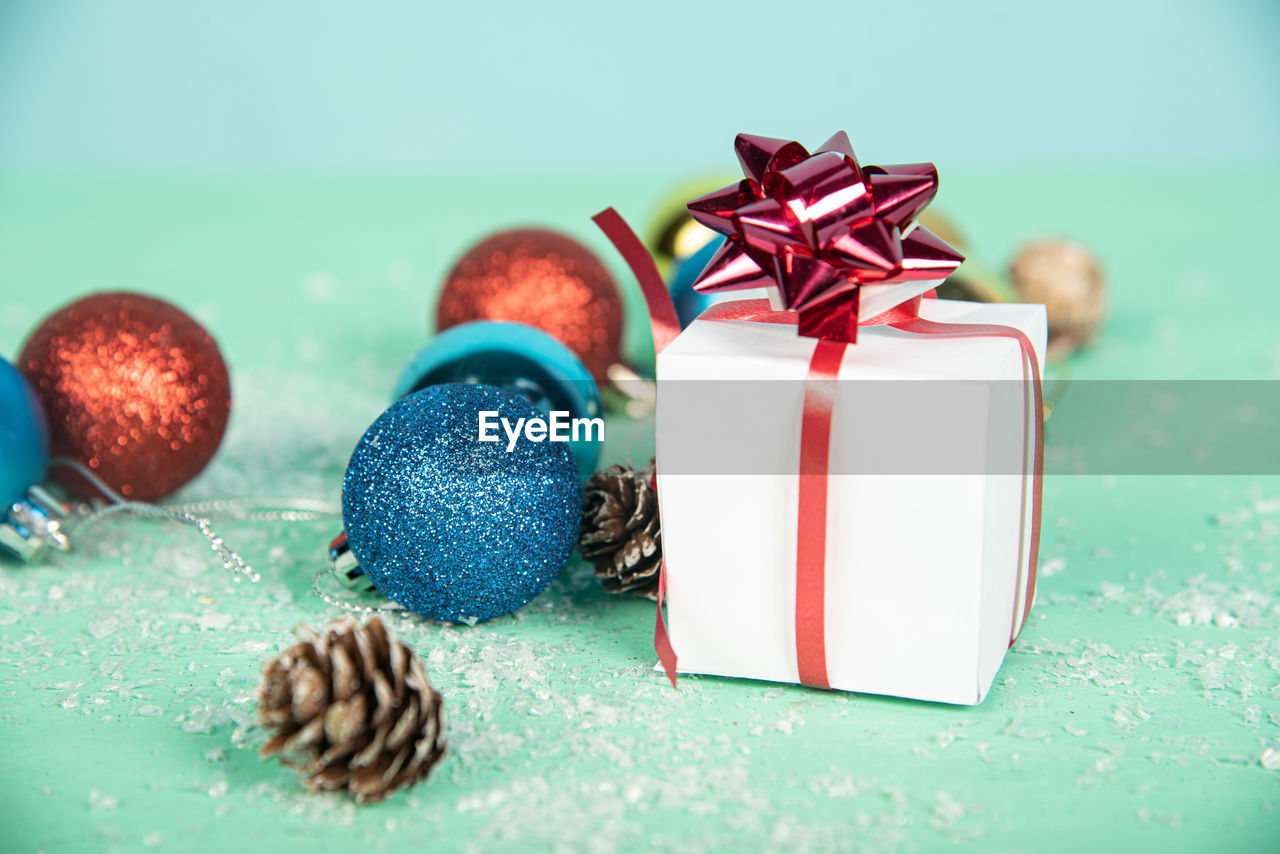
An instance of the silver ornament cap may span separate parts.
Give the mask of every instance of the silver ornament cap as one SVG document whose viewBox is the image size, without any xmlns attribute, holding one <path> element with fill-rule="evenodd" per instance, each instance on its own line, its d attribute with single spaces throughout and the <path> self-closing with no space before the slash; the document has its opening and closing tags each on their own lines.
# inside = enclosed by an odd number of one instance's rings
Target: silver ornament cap
<svg viewBox="0 0 1280 854">
<path fill-rule="evenodd" d="M 70 513 L 70 507 L 41 486 L 31 486 L 24 497 L 13 503 L 0 523 L 0 548 L 9 551 L 25 562 L 31 562 L 49 546 L 62 551 L 69 551 L 70 543 L 62 527 L 62 522 Z"/>
</svg>

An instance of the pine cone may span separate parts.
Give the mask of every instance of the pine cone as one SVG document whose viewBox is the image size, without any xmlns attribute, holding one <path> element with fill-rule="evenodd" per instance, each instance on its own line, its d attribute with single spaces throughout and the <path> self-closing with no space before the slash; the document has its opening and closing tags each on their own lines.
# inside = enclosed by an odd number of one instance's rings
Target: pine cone
<svg viewBox="0 0 1280 854">
<path fill-rule="evenodd" d="M 400 786 L 411 786 L 425 778 L 445 753 L 442 696 L 430 686 L 422 664 L 411 649 L 389 633 L 377 616 L 362 627 L 350 618 L 333 622 L 324 634 L 304 625 L 295 630 L 299 642 L 262 667 L 263 678 L 258 693 L 260 724 L 278 732 L 261 749 L 261 756 L 284 754 L 283 761 L 308 777 L 306 784 L 313 791 L 348 790 L 358 803 L 380 801 Z"/>
<path fill-rule="evenodd" d="M 593 564 L 605 590 L 613 593 L 628 592 L 656 600 L 662 555 L 660 521 L 656 491 L 649 486 L 655 467 L 653 459 L 638 470 L 629 465 L 612 465 L 592 475 L 584 488 L 584 507 L 578 545 L 579 552 Z"/>
<path fill-rule="evenodd" d="M 1103 320 L 1106 307 L 1106 283 L 1099 264 L 1090 252 L 1081 245 L 1058 239 L 1043 239 L 1024 244 L 1010 266 L 1010 274 L 1019 298 L 1024 301 L 1045 304 L 1048 321 L 1048 354 L 1050 358 L 1061 358 L 1089 342 L 1096 334 Z"/>
</svg>

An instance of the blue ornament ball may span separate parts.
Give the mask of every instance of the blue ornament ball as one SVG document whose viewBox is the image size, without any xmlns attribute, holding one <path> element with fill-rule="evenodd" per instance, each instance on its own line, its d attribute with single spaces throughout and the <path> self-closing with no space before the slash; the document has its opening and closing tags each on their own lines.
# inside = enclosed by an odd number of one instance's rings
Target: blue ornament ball
<svg viewBox="0 0 1280 854">
<path fill-rule="evenodd" d="M 21 373 L 7 361 L 0 357 L 0 521 L 11 504 L 23 498 L 30 487 L 43 481 L 49 461 L 49 435 L 46 417 L 34 393 Z"/>
<path fill-rule="evenodd" d="M 699 293 L 693 290 L 692 286 L 723 243 L 725 239 L 717 236 L 695 252 L 679 262 L 668 283 L 668 289 L 674 303 L 681 328 L 687 328 L 698 315 L 717 300 L 717 295 Z"/>
<path fill-rule="evenodd" d="M 570 418 L 598 418 L 601 412 L 601 403 L 597 385 L 590 373 L 573 352 L 543 330 L 518 322 L 481 320 L 454 326 L 439 334 L 414 355 L 398 380 L 394 394 L 398 398 L 431 385 L 454 382 L 481 383 L 498 387 L 524 397 L 545 415 L 556 409 L 568 413 Z M 603 430 L 581 435 L 569 444 L 582 478 L 586 480 L 595 470 L 603 440 Z"/>
<path fill-rule="evenodd" d="M 344 476 L 342 495 L 344 525 L 350 547 L 364 573 L 380 592 L 414 612 L 433 619 L 457 622 L 490 619 L 516 611 L 544 590 L 568 560 L 578 535 L 582 499 L 579 478 L 568 443 L 530 440 L 522 434 L 511 451 L 502 427 L 499 442 L 478 442 L 480 411 L 496 412 L 495 421 L 541 418 L 539 411 L 523 397 L 485 384 L 447 383 L 414 392 L 396 401 L 370 426 L 355 448 Z"/>
</svg>

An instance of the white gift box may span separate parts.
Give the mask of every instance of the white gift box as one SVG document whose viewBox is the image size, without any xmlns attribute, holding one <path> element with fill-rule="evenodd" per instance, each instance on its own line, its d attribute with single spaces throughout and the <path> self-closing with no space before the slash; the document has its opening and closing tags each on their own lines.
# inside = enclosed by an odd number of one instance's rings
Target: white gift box
<svg viewBox="0 0 1280 854">
<path fill-rule="evenodd" d="M 879 326 L 862 328 L 843 358 L 831 424 L 825 564 L 825 649 L 829 685 L 837 689 L 962 704 L 981 703 L 1021 622 L 1029 568 L 1033 457 L 1030 395 L 1018 342 L 1008 337 L 954 337 L 921 335 Z M 789 325 L 699 318 L 658 356 L 657 448 L 669 635 L 682 672 L 798 683 L 795 614 L 799 452 L 805 380 L 816 343 Z M 1042 359 L 1047 334 L 1044 306 L 923 300 L 919 316 L 942 323 L 996 324 L 1021 330 Z"/>
</svg>

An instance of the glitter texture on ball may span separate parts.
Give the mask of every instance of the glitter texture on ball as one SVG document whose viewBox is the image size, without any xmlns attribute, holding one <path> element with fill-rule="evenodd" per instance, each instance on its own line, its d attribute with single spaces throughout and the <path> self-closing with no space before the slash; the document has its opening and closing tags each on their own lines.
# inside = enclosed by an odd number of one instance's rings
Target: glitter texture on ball
<svg viewBox="0 0 1280 854">
<path fill-rule="evenodd" d="M 17 364 L 30 383 L 48 418 L 52 455 L 74 458 L 92 469 L 106 484 L 131 500 L 152 500 L 173 492 L 197 475 L 212 458 L 224 434 L 230 410 L 230 381 L 215 339 L 190 316 L 166 301 L 134 293 L 109 292 L 91 295 L 63 307 L 40 324 L 25 343 Z M 64 471 L 54 473 L 69 487 L 89 496 L 96 493 L 82 478 Z"/>
<path fill-rule="evenodd" d="M 608 367 L 619 362 L 624 314 L 617 285 L 599 258 L 581 243 L 556 232 L 534 227 L 503 231 L 481 241 L 465 253 L 445 279 L 435 316 L 437 330 L 476 320 L 507 320 L 525 323 L 548 332 L 575 353 L 598 382 L 605 382 Z"/>
<path fill-rule="evenodd" d="M 452 383 L 432 386 L 399 399 L 372 424 L 355 448 L 344 476 L 342 495 L 344 525 L 350 547 L 369 580 L 387 597 L 425 617 L 454 622 L 489 619 L 516 611 L 544 590 L 568 560 L 577 538 L 581 508 L 580 479 L 567 443 L 519 439 L 510 453 L 505 442 L 478 442 L 478 413 L 486 409 L 511 422 L 541 415 L 531 403 L 516 395 L 488 385 Z"/>
<path fill-rule="evenodd" d="M 545 416 L 556 410 L 568 412 L 570 418 L 594 418 L 600 415 L 601 401 L 597 385 L 588 371 L 571 351 L 544 331 L 524 324 L 504 321 L 477 321 L 454 327 L 440 334 L 413 356 L 397 383 L 394 396 L 399 398 L 428 386 L 453 382 L 480 383 L 500 388 L 525 398 Z M 571 440 L 569 444 L 583 480 L 594 472 L 603 440 L 599 435 Z"/>
</svg>

